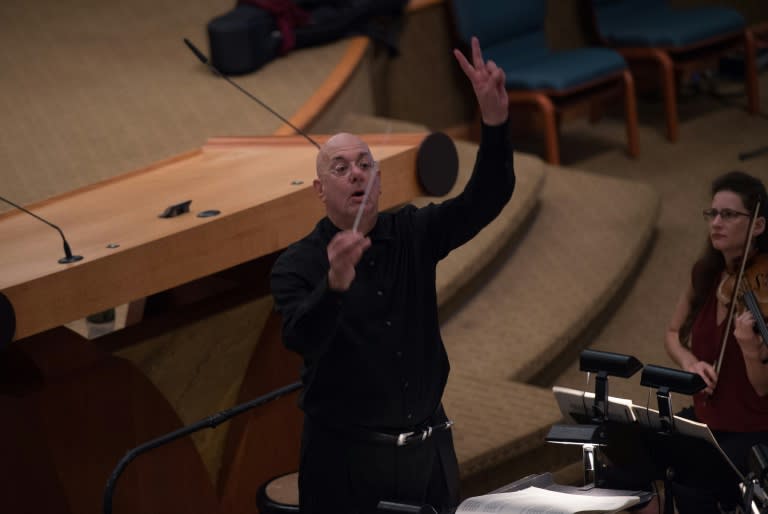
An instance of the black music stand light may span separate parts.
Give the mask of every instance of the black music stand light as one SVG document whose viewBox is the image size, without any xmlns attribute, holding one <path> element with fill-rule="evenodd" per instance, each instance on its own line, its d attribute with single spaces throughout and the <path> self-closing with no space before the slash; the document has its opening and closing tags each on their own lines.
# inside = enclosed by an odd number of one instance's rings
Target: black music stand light
<svg viewBox="0 0 768 514">
<path fill-rule="evenodd" d="M 615 376 L 625 378 L 630 378 L 644 366 L 639 360 L 632 356 L 610 352 L 586 349 L 582 351 L 580 357 L 580 370 L 583 371 L 596 373 L 594 406 L 592 410 L 593 414 L 593 421 L 599 423 L 605 421 L 608 417 L 608 376 Z"/>
<path fill-rule="evenodd" d="M 660 422 L 665 432 L 674 432 L 674 417 L 672 408 L 671 393 L 676 392 L 688 395 L 692 395 L 704 389 L 706 385 L 702 378 L 697 374 L 671 368 L 649 364 L 645 366 L 641 375 L 641 385 L 657 388 L 657 398 Z"/>
</svg>

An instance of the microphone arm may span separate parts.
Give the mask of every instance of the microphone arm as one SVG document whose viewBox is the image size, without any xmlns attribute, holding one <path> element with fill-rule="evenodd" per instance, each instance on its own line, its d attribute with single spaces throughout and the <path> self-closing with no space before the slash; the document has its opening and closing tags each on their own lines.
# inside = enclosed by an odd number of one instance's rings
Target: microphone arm
<svg viewBox="0 0 768 514">
<path fill-rule="evenodd" d="M 187 46 L 197 57 L 201 62 L 209 67 L 214 73 L 222 78 L 274 115 L 289 126 L 296 132 L 304 137 L 317 148 L 320 149 L 320 145 L 306 133 L 285 118 L 262 101 L 244 89 L 218 70 L 200 50 L 188 39 L 184 37 L 183 41 Z"/>
<path fill-rule="evenodd" d="M 117 480 L 129 463 L 141 454 L 185 436 L 205 428 L 213 428 L 235 416 L 253 408 L 277 399 L 282 396 L 304 387 L 301 382 L 295 382 L 254 399 L 203 419 L 191 425 L 186 426 L 147 442 L 129 451 L 118 463 L 108 480 L 105 489 L 103 501 L 103 514 L 112 514 L 112 497 Z"/>
<path fill-rule="evenodd" d="M 50 222 L 36 214 L 21 206 L 1 196 L 0 199 L 1 200 L 18 209 L 30 215 L 48 225 L 58 231 L 62 239 L 65 256 L 57 261 L 60 263 L 65 264 L 76 262 L 83 259 L 83 257 L 79 255 L 73 255 L 69 245 L 62 230 L 56 225 Z"/>
</svg>

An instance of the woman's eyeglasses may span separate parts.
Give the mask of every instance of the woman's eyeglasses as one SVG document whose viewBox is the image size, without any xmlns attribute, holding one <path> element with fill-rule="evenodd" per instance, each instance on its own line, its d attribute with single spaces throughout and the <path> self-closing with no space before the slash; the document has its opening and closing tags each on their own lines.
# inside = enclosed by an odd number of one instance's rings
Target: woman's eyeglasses
<svg viewBox="0 0 768 514">
<path fill-rule="evenodd" d="M 725 208 L 720 210 L 713 208 L 707 208 L 709 209 L 704 209 L 702 213 L 705 220 L 711 222 L 719 215 L 722 220 L 727 222 L 734 220 L 740 216 L 750 217 L 752 214 L 737 211 Z"/>
</svg>

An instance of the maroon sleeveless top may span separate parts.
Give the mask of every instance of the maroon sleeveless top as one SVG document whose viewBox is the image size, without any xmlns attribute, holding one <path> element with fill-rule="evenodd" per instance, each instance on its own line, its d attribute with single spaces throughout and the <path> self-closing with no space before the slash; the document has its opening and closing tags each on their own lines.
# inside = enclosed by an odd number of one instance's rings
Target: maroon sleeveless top
<svg viewBox="0 0 768 514">
<path fill-rule="evenodd" d="M 694 395 L 694 403 L 695 413 L 699 421 L 705 423 L 713 430 L 733 432 L 752 432 L 768 430 L 768 396 L 762 397 L 758 396 L 748 379 L 741 349 L 735 338 L 731 327 L 714 395 L 709 396 L 702 392 Z M 692 352 L 700 360 L 711 363 L 715 362 L 719 355 L 722 338 L 726 323 L 717 326 L 717 302 L 714 287 L 703 308 L 694 321 L 691 334 Z"/>
</svg>

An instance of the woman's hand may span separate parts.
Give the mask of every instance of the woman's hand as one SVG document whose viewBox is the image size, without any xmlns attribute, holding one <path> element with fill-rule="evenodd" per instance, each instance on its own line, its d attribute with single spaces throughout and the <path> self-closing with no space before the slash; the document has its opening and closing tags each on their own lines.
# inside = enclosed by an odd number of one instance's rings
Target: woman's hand
<svg viewBox="0 0 768 514">
<path fill-rule="evenodd" d="M 745 359 L 750 359 L 763 360 L 768 357 L 768 349 L 766 349 L 761 336 L 754 332 L 755 319 L 750 310 L 745 310 L 743 313 L 734 318 L 734 336 L 740 346 Z"/>
<path fill-rule="evenodd" d="M 711 395 L 713 393 L 717 383 L 717 373 L 712 365 L 704 361 L 697 361 L 686 367 L 685 371 L 698 374 L 704 381 L 706 385 L 704 392 Z"/>
</svg>

